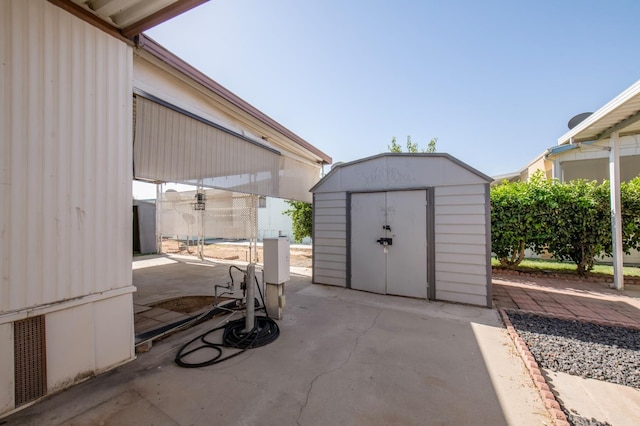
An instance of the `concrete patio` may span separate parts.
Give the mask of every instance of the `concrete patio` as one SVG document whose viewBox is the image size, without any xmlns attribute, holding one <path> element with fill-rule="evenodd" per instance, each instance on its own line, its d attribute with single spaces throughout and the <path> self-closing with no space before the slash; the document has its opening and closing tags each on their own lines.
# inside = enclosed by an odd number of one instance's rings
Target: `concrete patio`
<svg viewBox="0 0 640 426">
<path fill-rule="evenodd" d="M 373 425 L 451 425 L 549 425 L 553 423 L 495 311 L 489 309 L 387 296 L 311 284 L 308 270 L 292 270 L 292 279 L 286 286 L 287 303 L 283 319 L 279 321 L 280 338 L 270 345 L 248 351 L 235 358 L 217 365 L 196 369 L 181 369 L 173 361 L 178 348 L 187 341 L 213 328 L 229 318 L 216 318 L 156 342 L 149 352 L 138 355 L 137 360 L 51 397 L 4 419 L 5 424 L 62 425 L 121 424 L 187 425 L 194 424 L 324 425 L 331 424 Z M 179 295 L 212 295 L 214 283 L 222 284 L 228 281 L 228 263 L 201 262 L 194 259 L 160 256 L 135 260 L 134 284 L 139 288 L 134 300 L 138 307 Z"/>
</svg>

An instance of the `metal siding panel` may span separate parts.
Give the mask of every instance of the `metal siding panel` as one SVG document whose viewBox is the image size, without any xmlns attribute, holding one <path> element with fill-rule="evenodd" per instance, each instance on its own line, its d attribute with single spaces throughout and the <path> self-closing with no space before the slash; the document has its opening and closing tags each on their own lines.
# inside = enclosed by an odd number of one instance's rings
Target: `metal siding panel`
<svg viewBox="0 0 640 426">
<path fill-rule="evenodd" d="M 460 256 L 456 259 L 451 256 L 447 256 L 445 261 L 442 257 L 444 256 L 436 256 L 436 272 L 451 272 L 478 275 L 484 277 L 486 270 L 484 259 L 474 259 L 470 256 L 466 256 L 462 260 Z"/>
<path fill-rule="evenodd" d="M 2 29 L 2 63 L 8 63 L 7 73 L 3 72 L 3 126 L 2 153 L 11 153 L 3 157 L 1 195 L 11 207 L 2 211 L 1 224 L 7 235 L 3 235 L 1 248 L 3 291 L 0 298 L 0 311 L 9 311 L 84 295 L 103 289 L 131 285 L 130 264 L 120 252 L 130 253 L 131 175 L 130 168 L 132 48 L 49 3 L 12 1 L 3 3 L 4 9 L 0 21 Z"/>
<path fill-rule="evenodd" d="M 346 221 L 346 217 L 343 213 L 343 215 L 320 215 L 316 216 L 315 221 L 316 224 L 321 223 L 329 224 L 338 223 L 346 224 L 347 220 Z"/>
<path fill-rule="evenodd" d="M 319 262 L 325 261 L 330 262 L 340 262 L 344 264 L 345 262 L 345 255 L 343 254 L 334 254 L 320 253 L 316 252 L 314 258 Z"/>
<path fill-rule="evenodd" d="M 341 271 L 346 271 L 346 266 L 344 261 L 323 261 L 319 259 L 317 259 L 314 266 L 315 268 L 322 269 Z"/>
<path fill-rule="evenodd" d="M 316 235 L 321 238 L 342 239 L 346 239 L 346 235 L 345 231 L 318 231 Z"/>
<path fill-rule="evenodd" d="M 455 265 L 459 265 L 463 262 L 468 265 L 479 265 L 485 268 L 486 264 L 486 254 L 474 254 L 452 253 L 443 253 L 439 252 L 436 254 L 441 270 L 459 271 L 459 269 L 446 269 L 449 268 L 455 268 Z M 484 271 L 480 273 L 486 273 Z"/>
<path fill-rule="evenodd" d="M 441 214 L 436 214 L 435 219 L 436 226 L 443 225 L 482 225 L 484 232 L 485 218 L 484 214 Z"/>
<path fill-rule="evenodd" d="M 469 215 L 482 215 L 484 218 L 485 212 L 485 208 L 484 203 L 474 203 L 454 205 L 447 204 L 441 203 L 435 207 L 435 215 L 458 215 L 462 214 Z"/>
<path fill-rule="evenodd" d="M 323 276 L 326 277 L 339 278 L 346 279 L 346 272 L 343 270 L 337 270 L 322 268 L 316 268 L 316 276 L 319 277 Z"/>
<path fill-rule="evenodd" d="M 451 244 L 471 244 L 469 245 L 485 244 L 485 233 L 481 234 L 467 235 L 463 233 L 457 234 L 436 233 L 435 240 L 436 246 L 436 250 L 440 250 L 438 249 L 440 243 Z"/>
<path fill-rule="evenodd" d="M 322 246 L 333 247 L 346 247 L 346 240 L 344 239 L 340 239 L 322 238 L 322 236 L 316 236 L 316 241 L 315 239 L 314 244 L 317 244 Z"/>
<path fill-rule="evenodd" d="M 346 200 L 346 192 L 329 192 L 325 193 L 319 193 L 315 195 L 316 197 L 316 201 L 340 200 Z"/>
<path fill-rule="evenodd" d="M 436 271 L 436 277 L 438 285 L 438 288 L 443 288 L 441 283 L 448 282 L 453 282 L 472 285 L 476 285 L 484 289 L 486 285 L 486 278 L 484 274 L 480 275 L 474 274 L 469 274 L 452 272 Z"/>
<path fill-rule="evenodd" d="M 484 194 L 477 194 L 475 195 L 466 195 L 462 196 L 458 195 L 440 195 L 436 197 L 436 205 L 464 205 L 483 204 L 485 199 Z"/>
<path fill-rule="evenodd" d="M 438 300 L 469 304 L 476 305 L 485 306 L 485 296 L 473 295 L 466 294 L 437 289 L 436 292 L 436 299 Z"/>
<path fill-rule="evenodd" d="M 318 207 L 327 208 L 337 207 L 340 208 L 345 208 L 346 206 L 346 199 L 341 199 L 343 200 L 322 200 L 317 202 Z"/>
<path fill-rule="evenodd" d="M 339 231 L 346 232 L 346 224 L 342 223 L 316 223 L 315 225 L 314 223 L 314 228 L 318 231 Z"/>
<path fill-rule="evenodd" d="M 317 211 L 318 209 L 318 215 L 321 216 L 341 216 L 346 214 L 345 209 L 346 208 L 325 208 L 318 206 Z"/>
<path fill-rule="evenodd" d="M 314 251 L 317 255 L 326 254 L 344 256 L 346 256 L 346 247 L 335 247 L 331 246 L 319 245 L 314 238 Z"/>
<path fill-rule="evenodd" d="M 462 283 L 450 282 L 441 283 L 440 290 L 447 292 L 452 292 L 459 293 L 476 296 L 486 296 L 486 287 L 484 286 L 471 285 Z"/>
<path fill-rule="evenodd" d="M 470 225 L 456 225 L 442 224 L 436 225 L 436 235 L 448 234 L 471 235 L 485 235 L 485 226 L 484 221 L 482 224 Z"/>
<path fill-rule="evenodd" d="M 346 279 L 344 278 L 328 277 L 324 276 L 316 275 L 313 281 L 314 283 L 319 284 L 323 284 L 335 286 L 346 287 Z"/>
<path fill-rule="evenodd" d="M 436 187 L 436 197 L 445 196 L 449 196 L 453 195 L 457 196 L 464 195 L 477 195 L 479 194 L 484 195 L 485 192 L 484 187 L 484 183 L 480 184 L 466 185 L 446 186 L 442 186 Z"/>
<path fill-rule="evenodd" d="M 437 254 L 453 254 L 457 256 L 462 255 L 480 255 L 484 256 L 486 252 L 486 244 L 457 244 L 439 243 L 437 249 Z"/>
<path fill-rule="evenodd" d="M 10 166 L 11 106 L 10 97 L 12 85 L 10 83 L 11 69 L 9 65 L 10 49 L 11 27 L 8 22 L 12 18 L 11 13 L 10 2 L 0 2 L 0 107 L 0 200 L 8 200 L 10 192 Z M 10 264 L 9 260 L 10 250 L 7 228 L 10 218 L 10 210 L 3 201 L 3 205 L 0 209 L 0 313 L 7 308 L 10 299 L 9 282 Z M 1 398 L 6 395 L 0 391 L 0 404 L 5 402 Z M 0 377 L 2 377 L 3 371 L 0 371 Z M 0 408 L 6 406 L 2 404 Z"/>
</svg>

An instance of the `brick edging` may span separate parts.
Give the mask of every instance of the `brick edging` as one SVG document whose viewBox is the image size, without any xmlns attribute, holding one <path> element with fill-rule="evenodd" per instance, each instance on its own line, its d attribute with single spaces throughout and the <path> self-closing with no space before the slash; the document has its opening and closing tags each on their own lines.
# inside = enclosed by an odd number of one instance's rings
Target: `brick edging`
<svg viewBox="0 0 640 426">
<path fill-rule="evenodd" d="M 545 406 L 554 421 L 556 426 L 571 426 L 554 395 L 551 391 L 535 359 L 522 338 L 520 337 L 510 321 L 506 312 L 503 308 L 498 308 L 499 312 L 508 332 L 532 379 L 537 388 Z"/>
</svg>

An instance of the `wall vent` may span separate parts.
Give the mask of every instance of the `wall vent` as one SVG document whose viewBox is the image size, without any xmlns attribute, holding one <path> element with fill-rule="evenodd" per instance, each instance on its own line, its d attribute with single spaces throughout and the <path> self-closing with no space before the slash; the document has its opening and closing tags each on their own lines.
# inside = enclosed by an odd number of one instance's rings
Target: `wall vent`
<svg viewBox="0 0 640 426">
<path fill-rule="evenodd" d="M 22 405 L 46 395 L 47 391 L 46 374 L 46 356 L 45 349 L 46 345 L 45 336 L 45 319 L 42 315 L 14 322 L 14 350 L 15 372 L 15 406 L 18 407 Z"/>
</svg>

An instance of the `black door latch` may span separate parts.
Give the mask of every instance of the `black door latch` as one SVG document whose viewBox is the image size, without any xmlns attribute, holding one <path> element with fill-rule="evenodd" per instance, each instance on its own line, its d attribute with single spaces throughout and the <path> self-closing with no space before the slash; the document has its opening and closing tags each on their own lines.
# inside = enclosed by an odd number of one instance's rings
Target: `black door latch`
<svg viewBox="0 0 640 426">
<path fill-rule="evenodd" d="M 377 242 L 382 245 L 387 246 L 393 245 L 392 244 L 392 238 L 380 238 L 375 242 Z"/>
</svg>

